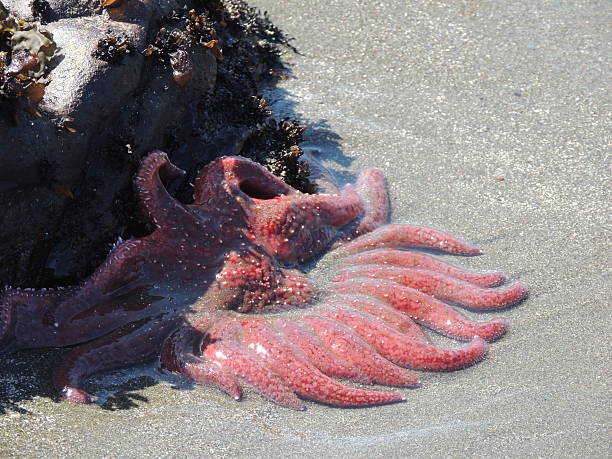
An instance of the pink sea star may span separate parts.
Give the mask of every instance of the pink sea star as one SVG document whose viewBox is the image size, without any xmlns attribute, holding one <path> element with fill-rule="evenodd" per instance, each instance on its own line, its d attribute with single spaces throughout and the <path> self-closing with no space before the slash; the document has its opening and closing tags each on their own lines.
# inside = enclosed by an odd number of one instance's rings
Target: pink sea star
<svg viewBox="0 0 612 459">
<path fill-rule="evenodd" d="M 303 410 L 302 397 L 337 406 L 359 406 L 401 401 L 403 395 L 348 386 L 332 378 L 402 387 L 418 386 L 418 377 L 407 368 L 438 371 L 461 368 L 479 361 L 489 349 L 485 340 L 494 340 L 504 333 L 508 324 L 502 319 L 474 323 L 449 303 L 479 310 L 496 310 L 523 300 L 527 290 L 518 283 L 502 288 L 492 288 L 506 281 L 501 273 L 475 274 L 451 266 L 424 253 L 404 250 L 412 246 L 463 255 L 475 255 L 481 251 L 440 231 L 407 225 L 385 225 L 389 212 L 386 186 L 379 169 L 362 171 L 356 183 L 339 190 L 323 170 L 315 168 L 315 178 L 325 194 L 304 194 L 292 188 L 258 165 L 242 157 L 222 157 L 204 168 L 197 177 L 193 204 L 182 204 L 169 195 L 161 180 L 182 174 L 161 151 L 146 157 L 134 181 L 144 210 L 157 227 L 150 235 L 118 244 L 102 266 L 79 287 L 50 291 L 6 290 L 0 299 L 0 348 L 29 348 L 77 345 L 54 372 L 54 385 L 67 399 L 88 404 L 96 399 L 82 388 L 83 381 L 94 373 L 153 360 L 160 355 L 163 367 L 204 385 L 215 386 L 238 399 L 244 384 L 282 406 Z M 343 263 L 331 288 L 319 292 L 300 267 L 331 248 L 337 251 Z M 447 349 L 433 345 L 420 325 L 459 340 L 472 340 L 462 349 Z"/>
</svg>

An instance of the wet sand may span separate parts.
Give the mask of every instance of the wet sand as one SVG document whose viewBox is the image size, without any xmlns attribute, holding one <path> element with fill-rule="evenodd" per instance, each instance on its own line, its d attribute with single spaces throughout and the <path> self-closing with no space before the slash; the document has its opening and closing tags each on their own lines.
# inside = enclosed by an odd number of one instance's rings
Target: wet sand
<svg viewBox="0 0 612 459">
<path fill-rule="evenodd" d="M 524 303 L 503 313 L 513 323 L 509 334 L 493 345 L 489 359 L 460 372 L 422 375 L 423 388 L 405 391 L 406 403 L 373 408 L 343 410 L 310 403 L 305 413 L 278 408 L 251 393 L 239 404 L 213 389 L 183 386 L 179 381 L 160 381 L 151 366 L 95 379 L 94 386 L 103 389 L 131 380 L 113 409 L 58 403 L 45 396 L 25 397 L 0 411 L 0 456 L 55 457 L 131 456 L 310 457 L 607 457 L 610 450 L 610 277 L 609 262 L 610 80 L 609 26 L 612 16 L 609 1 L 498 1 L 401 1 L 354 2 L 345 0 L 307 2 L 260 0 L 251 3 L 269 11 L 303 54 L 286 56 L 293 67 L 293 76 L 267 95 L 277 115 L 299 116 L 311 123 L 309 144 L 320 149 L 327 165 L 339 171 L 340 180 L 350 180 L 354 172 L 368 166 L 380 166 L 389 180 L 395 220 L 436 227 L 478 244 L 486 254 L 476 258 L 452 260 L 472 269 L 499 269 L 528 285 L 532 296 Z M 35 369 L 49 354 L 21 355 L 2 361 L 11 367 L 10 377 L 0 377 L 0 385 L 16 393 L 50 375 Z"/>
</svg>

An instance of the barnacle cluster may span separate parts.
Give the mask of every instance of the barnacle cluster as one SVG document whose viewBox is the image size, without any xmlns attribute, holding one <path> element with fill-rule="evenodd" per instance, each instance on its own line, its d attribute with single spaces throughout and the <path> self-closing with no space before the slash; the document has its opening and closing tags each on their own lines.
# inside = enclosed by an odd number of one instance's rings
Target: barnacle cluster
<svg viewBox="0 0 612 459">
<path fill-rule="evenodd" d="M 310 171 L 308 163 L 299 159 L 303 152 L 299 145 L 303 140 L 303 134 L 306 128 L 296 120 L 284 119 L 278 122 L 273 118 L 269 118 L 264 122 L 257 125 L 254 132 L 245 144 L 245 156 L 251 157 L 266 166 L 268 170 L 296 188 L 308 192 L 316 192 L 308 178 Z M 256 98 L 261 103 L 266 104 L 265 98 Z"/>
<path fill-rule="evenodd" d="M 162 20 L 162 24 L 153 42 L 142 52 L 146 56 L 153 56 L 158 58 L 164 62 L 170 62 L 173 55 L 180 51 L 185 51 L 195 45 L 211 46 L 210 42 L 216 33 L 208 15 L 204 12 L 200 13 L 193 9 L 190 10 L 184 9 L 174 10 Z"/>
<path fill-rule="evenodd" d="M 135 45 L 129 38 L 122 34 L 116 35 L 108 31 L 105 37 L 101 38 L 98 42 L 96 49 L 93 54 L 93 56 L 108 63 L 119 63 L 127 55 L 135 51 Z"/>
<path fill-rule="evenodd" d="M 291 39 L 284 34 L 279 28 L 272 23 L 268 16 L 267 12 L 260 14 L 257 9 L 248 6 L 246 2 L 239 0 L 228 0 L 224 2 L 225 6 L 223 10 L 225 22 L 232 24 L 242 29 L 245 34 L 258 37 L 259 39 L 257 45 L 274 54 L 279 50 L 273 45 L 283 45 L 288 47 L 294 51 L 298 51 L 290 43 Z"/>
<path fill-rule="evenodd" d="M 185 50 L 195 45 L 201 45 L 211 47 L 210 42 L 216 34 L 214 27 L 207 12 L 198 12 L 194 9 L 189 10 L 183 8 L 173 11 L 162 20 L 162 24 L 153 42 L 145 50 L 143 54 L 146 56 L 155 56 L 164 62 L 168 62 L 171 55 L 180 50 Z"/>
<path fill-rule="evenodd" d="M 56 46 L 50 33 L 42 28 L 37 24 L 27 22 L 13 16 L 0 4 L 0 111 L 8 114 L 17 125 L 19 123 L 19 111 L 26 110 L 36 113 L 36 107 L 44 95 L 45 77 L 49 69 L 49 63 L 56 51 Z"/>
<path fill-rule="evenodd" d="M 35 18 L 40 21 L 44 23 L 44 19 L 49 15 L 52 14 L 52 10 L 47 0 L 32 0 L 31 5 L 32 13 Z"/>
<path fill-rule="evenodd" d="M 287 78 L 279 58 L 280 54 L 279 45 L 285 46 L 295 51 L 288 38 L 271 22 L 266 13 L 262 14 L 242 1 L 230 0 L 201 0 L 193 3 L 191 9 L 185 7 L 173 11 L 161 20 L 157 34 L 143 54 L 157 59 L 160 64 L 171 66 L 175 83 L 183 86 L 189 84 L 193 67 L 192 54 L 197 47 L 207 48 L 217 58 L 217 76 L 213 93 L 203 95 L 200 106 L 198 123 L 200 127 L 198 134 L 205 143 L 215 144 L 217 137 L 234 128 L 238 131 L 248 129 L 249 133 L 239 153 L 262 164 L 289 184 L 303 191 L 311 191 L 307 164 L 299 159 L 302 153 L 298 145 L 302 138 L 304 127 L 294 120 L 275 121 L 266 101 L 258 93 L 258 85 L 263 75 L 278 79 Z M 222 110 L 210 110 L 209 107 L 222 107 Z"/>
<path fill-rule="evenodd" d="M 200 45 L 212 50 L 218 58 L 222 59 L 221 51 L 217 46 L 218 40 L 214 40 L 216 31 L 206 11 L 202 12 L 191 9 L 182 8 L 173 11 L 162 20 L 162 24 L 153 42 L 142 52 L 146 56 L 157 57 L 161 62 L 169 63 L 172 68 L 174 81 L 180 86 L 184 86 L 190 82 L 192 77 L 193 64 L 188 50 L 194 46 Z"/>
</svg>

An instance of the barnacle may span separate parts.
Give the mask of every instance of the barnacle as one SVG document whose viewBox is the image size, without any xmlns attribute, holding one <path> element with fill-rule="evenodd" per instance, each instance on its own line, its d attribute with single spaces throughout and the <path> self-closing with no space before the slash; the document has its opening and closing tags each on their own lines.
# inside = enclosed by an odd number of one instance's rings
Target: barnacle
<svg viewBox="0 0 612 459">
<path fill-rule="evenodd" d="M 98 41 L 97 47 L 93 54 L 97 58 L 109 63 L 119 63 L 127 55 L 135 50 L 135 45 L 129 38 L 124 35 L 115 35 L 110 32 L 107 32 L 106 36 Z"/>
<path fill-rule="evenodd" d="M 193 64 L 188 52 L 184 50 L 179 50 L 170 55 L 170 61 L 173 71 L 173 80 L 180 86 L 185 86 L 192 80 Z"/>
</svg>

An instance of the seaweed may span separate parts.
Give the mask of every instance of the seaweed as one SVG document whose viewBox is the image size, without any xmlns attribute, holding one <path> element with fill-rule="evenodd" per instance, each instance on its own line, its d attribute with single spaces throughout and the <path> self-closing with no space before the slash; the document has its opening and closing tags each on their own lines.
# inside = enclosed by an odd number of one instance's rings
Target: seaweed
<svg viewBox="0 0 612 459">
<path fill-rule="evenodd" d="M 0 106 L 9 110 L 15 124 L 19 124 L 18 114 L 20 109 L 26 109 L 33 110 L 44 95 L 44 86 L 36 83 L 31 79 L 24 76 L 24 74 L 39 65 L 39 61 L 37 57 L 30 53 L 24 51 L 20 51 L 12 56 L 11 61 L 6 61 L 4 56 L 0 55 Z"/>
<path fill-rule="evenodd" d="M 49 70 L 49 63 L 55 54 L 56 46 L 50 33 L 34 24 L 21 20 L 9 14 L 0 3 L 0 110 L 11 117 L 17 126 L 19 122 L 19 113 L 24 110 L 38 114 L 36 107 L 44 95 L 45 77 Z"/>
</svg>

